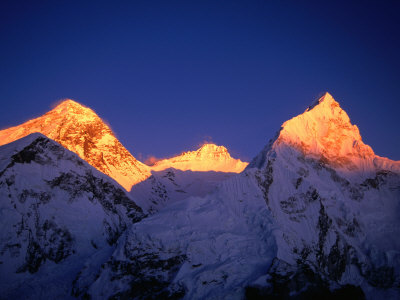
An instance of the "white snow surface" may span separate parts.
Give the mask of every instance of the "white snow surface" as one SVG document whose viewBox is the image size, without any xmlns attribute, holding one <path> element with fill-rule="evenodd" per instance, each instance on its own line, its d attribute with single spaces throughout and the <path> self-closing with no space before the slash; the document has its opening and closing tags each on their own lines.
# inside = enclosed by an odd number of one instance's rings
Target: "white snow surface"
<svg viewBox="0 0 400 300">
<path fill-rule="evenodd" d="M 129 289 L 138 278 L 115 270 L 118 265 L 124 263 L 135 269 L 136 263 L 144 255 L 152 254 L 154 261 L 171 259 L 177 256 L 184 256 L 176 265 L 176 269 L 172 272 L 166 267 L 145 267 L 139 281 L 141 284 L 152 279 L 167 282 L 172 293 L 182 287 L 186 291 L 184 299 L 240 299 L 244 297 L 244 288 L 258 279 L 266 273 L 273 259 L 276 255 L 277 247 L 274 236 L 274 227 L 269 211 L 253 177 L 246 174 L 234 176 L 223 182 L 219 190 L 202 198 L 194 197 L 176 202 L 164 208 L 156 214 L 133 225 L 120 241 L 111 259 L 88 293 L 96 298 L 106 298 L 118 292 L 135 293 Z M 109 281 L 113 276 L 121 276 L 125 280 Z"/>
<path fill-rule="evenodd" d="M 132 189 L 129 193 L 138 205 L 146 212 L 152 214 L 164 207 L 177 201 L 193 197 L 203 197 L 210 193 L 214 192 L 218 187 L 219 183 L 235 175 L 235 173 L 219 172 L 210 171 L 206 172 L 198 172 L 189 170 L 185 171 L 178 170 L 173 168 L 171 168 L 161 171 L 152 171 L 152 175 L 144 181 L 133 186 Z"/>
</svg>

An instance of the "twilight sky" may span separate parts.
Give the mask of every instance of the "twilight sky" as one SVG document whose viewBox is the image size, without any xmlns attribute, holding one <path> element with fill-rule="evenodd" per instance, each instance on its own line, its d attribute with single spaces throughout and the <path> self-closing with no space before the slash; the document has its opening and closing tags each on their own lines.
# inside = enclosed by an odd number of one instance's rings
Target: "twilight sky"
<svg viewBox="0 0 400 300">
<path fill-rule="evenodd" d="M 62 98 L 71 98 L 93 109 L 110 124 L 120 141 L 138 158 L 144 160 L 149 156 L 166 157 L 195 148 L 204 141 L 210 141 L 227 146 L 233 156 L 248 160 L 255 156 L 286 120 L 303 112 L 314 99 L 329 91 L 359 128 L 364 141 L 378 154 L 400 161 L 400 2 L 378 1 L 331 1 L 329 5 L 320 1 L 87 1 L 4 1 L 0 1 L 0 129 L 16 125 L 46 112 Z"/>
</svg>

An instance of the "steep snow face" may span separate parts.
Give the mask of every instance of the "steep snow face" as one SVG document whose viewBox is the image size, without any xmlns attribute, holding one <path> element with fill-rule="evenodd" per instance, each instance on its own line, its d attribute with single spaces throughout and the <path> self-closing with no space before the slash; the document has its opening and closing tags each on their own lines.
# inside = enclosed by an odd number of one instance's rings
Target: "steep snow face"
<svg viewBox="0 0 400 300">
<path fill-rule="evenodd" d="M 148 179 L 133 186 L 130 194 L 137 204 L 148 213 L 153 214 L 171 203 L 191 197 L 202 197 L 216 190 L 220 183 L 221 182 L 235 175 L 235 173 L 219 172 L 210 171 L 206 172 L 184 171 L 171 168 L 161 171 L 152 171 L 152 175 Z"/>
<path fill-rule="evenodd" d="M 271 281 L 257 291 L 261 294 L 269 295 L 268 284 L 275 284 L 275 288 L 288 288 L 302 282 L 301 278 L 307 278 L 308 283 L 317 280 L 332 289 L 349 284 L 361 287 L 368 298 L 399 297 L 398 285 L 400 281 L 400 241 L 397 237 L 400 233 L 400 180 L 399 163 L 375 155 L 371 148 L 363 143 L 357 127 L 351 124 L 347 115 L 330 95 L 326 94 L 303 114 L 285 122 L 277 135 L 249 165 L 248 172 L 257 168 L 256 178 L 263 193 L 265 201 L 279 230 L 274 231 L 278 246 L 277 259 L 269 274 L 273 279 L 279 273 L 279 282 Z M 308 276 L 303 270 L 309 270 L 318 275 Z"/>
<path fill-rule="evenodd" d="M 209 171 L 226 172 L 239 173 L 243 171 L 248 164 L 247 162 L 243 162 L 239 159 L 233 159 L 225 147 L 212 144 L 204 144 L 202 147 L 195 151 L 185 152 L 178 156 L 168 159 L 161 160 L 155 163 L 156 164 L 150 168 L 155 171 L 159 171 L 171 168 L 187 171 L 185 170 L 197 171 Z"/>
<path fill-rule="evenodd" d="M 120 240 L 110 260 L 105 264 L 99 277 L 86 292 L 95 299 L 104 299 L 112 296 L 123 299 L 149 298 L 156 299 L 243 299 L 245 295 L 245 287 L 265 280 L 264 274 L 269 268 L 276 253 L 277 248 L 273 232 L 274 226 L 262 194 L 254 177 L 243 174 L 238 174 L 221 183 L 219 190 L 202 198 L 196 197 L 174 202 L 155 214 L 133 225 Z"/>
<path fill-rule="evenodd" d="M 129 191 L 134 184 L 144 180 L 151 175 L 149 167 L 135 159 L 129 152 L 117 139 L 110 128 L 98 117 L 94 111 L 72 100 L 65 100 L 55 108 L 39 118 L 34 119 L 15 127 L 10 128 L 0 131 L 0 145 L 6 144 L 21 138 L 35 132 L 39 132 L 56 141 L 71 151 L 75 152 L 83 159 L 100 171 L 116 180 L 120 184 Z"/>
<path fill-rule="evenodd" d="M 0 280 L 0 294 L 6 299 L 45 299 L 68 298 L 73 295 L 80 296 L 87 285 L 93 281 L 101 266 L 113 252 L 117 240 L 129 225 L 144 217 L 141 210 L 118 184 L 108 177 L 96 170 L 76 155 L 55 142 L 40 134 L 36 133 L 16 141 L 0 147 Z"/>
</svg>

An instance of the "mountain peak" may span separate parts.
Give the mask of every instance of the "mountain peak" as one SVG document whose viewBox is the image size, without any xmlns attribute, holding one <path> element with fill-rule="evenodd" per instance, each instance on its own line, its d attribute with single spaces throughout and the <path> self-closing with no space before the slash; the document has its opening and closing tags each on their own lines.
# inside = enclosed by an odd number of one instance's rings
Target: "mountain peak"
<svg viewBox="0 0 400 300">
<path fill-rule="evenodd" d="M 328 92 L 311 105 L 304 113 L 289 120 L 284 123 L 278 137 L 277 142 L 287 144 L 299 150 L 305 155 L 328 161 L 333 165 L 350 169 L 355 169 L 360 159 L 370 158 L 374 156 L 373 150 L 368 146 L 363 143 L 360 133 L 356 125 L 351 124 L 350 119 L 346 112 L 341 108 L 339 104 Z"/>
<path fill-rule="evenodd" d="M 93 117 L 98 117 L 94 111 L 88 107 L 84 106 L 83 104 L 79 103 L 74 100 L 70 99 L 66 99 L 61 102 L 53 109 L 46 114 L 48 114 L 73 115 L 79 115 L 80 121 L 84 121 L 87 119 L 84 117 L 91 117 L 87 120 L 92 120 Z"/>
<path fill-rule="evenodd" d="M 230 156 L 226 147 L 217 145 L 212 143 L 205 143 L 196 151 L 199 153 L 206 153 L 210 154 L 221 153 L 221 154 L 224 153 Z"/>
<path fill-rule="evenodd" d="M 335 100 L 329 92 L 325 92 L 325 94 L 321 97 L 314 101 L 306 110 L 306 112 L 311 110 L 318 106 L 323 105 L 321 106 L 328 107 L 340 107 L 339 103 Z"/>
<path fill-rule="evenodd" d="M 79 106 L 84 107 L 84 105 L 80 104 L 80 103 L 72 99 L 66 98 L 68 99 L 63 99 L 62 101 L 58 103 L 56 107 L 62 107 L 75 106 Z"/>
<path fill-rule="evenodd" d="M 136 160 L 122 144 L 118 140 L 113 133 L 111 129 L 93 110 L 71 99 L 66 99 L 60 103 L 53 109 L 42 116 L 27 122 L 23 124 L 0 131 L 0 145 L 6 144 L 35 132 L 40 132 L 51 139 L 56 141 L 69 150 L 76 153 L 83 159 L 100 171 L 114 179 L 128 191 L 132 185 L 144 180 L 151 175 L 149 167 Z"/>
<path fill-rule="evenodd" d="M 205 143 L 198 150 L 185 152 L 177 156 L 168 159 L 164 159 L 157 162 L 152 166 L 152 170 L 159 171 L 169 168 L 173 168 L 185 171 L 187 170 L 196 171 L 201 171 L 205 172 L 208 171 L 229 172 L 240 173 L 247 166 L 248 162 L 243 162 L 239 159 L 232 158 L 226 147 L 217 145 L 212 143 Z"/>
</svg>

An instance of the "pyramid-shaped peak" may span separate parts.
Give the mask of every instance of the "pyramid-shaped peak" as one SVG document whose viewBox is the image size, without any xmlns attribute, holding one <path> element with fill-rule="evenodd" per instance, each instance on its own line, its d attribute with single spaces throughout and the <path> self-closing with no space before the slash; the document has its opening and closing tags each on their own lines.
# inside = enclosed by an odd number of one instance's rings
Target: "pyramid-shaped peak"
<svg viewBox="0 0 400 300">
<path fill-rule="evenodd" d="M 99 116 L 91 109 L 82 104 L 71 99 L 66 99 L 61 102 L 53 109 L 44 116 L 51 118 L 58 117 L 66 118 L 72 120 L 78 118 L 80 122 L 91 122 L 96 121 L 96 122 L 100 120 Z"/>
<path fill-rule="evenodd" d="M 6 144 L 35 132 L 39 132 L 51 139 L 59 143 L 69 150 L 77 154 L 95 168 L 114 179 L 123 186 L 126 190 L 130 190 L 132 185 L 144 180 L 151 175 L 148 167 L 136 160 L 122 144 L 117 139 L 108 125 L 91 109 L 71 99 L 66 99 L 61 102 L 53 109 L 40 117 L 30 120 L 17 126 L 0 131 L 0 145 Z"/>
<path fill-rule="evenodd" d="M 332 95 L 327 92 L 321 97 L 312 103 L 313 104 L 308 107 L 304 113 L 297 116 L 285 122 L 282 126 L 283 128 L 294 127 L 306 124 L 315 123 L 315 125 L 319 127 L 326 123 L 334 122 L 338 122 L 343 125 L 341 126 L 348 127 L 354 126 L 350 123 L 350 119 L 346 112 L 341 108 L 339 104 L 332 96 Z"/>
<path fill-rule="evenodd" d="M 335 101 L 332 96 L 329 92 L 325 92 L 325 93 L 319 100 L 319 102 L 326 101 L 331 101 L 329 102 Z"/>
<path fill-rule="evenodd" d="M 74 100 L 70 99 L 66 99 L 57 104 L 56 107 L 51 111 L 55 111 L 61 113 L 65 113 L 84 114 L 95 114 L 93 110 L 78 102 Z"/>
<path fill-rule="evenodd" d="M 309 111 L 317 107 L 323 106 L 326 107 L 340 107 L 339 103 L 337 102 L 329 92 L 325 92 L 325 94 L 321 97 L 313 102 L 307 109 L 306 111 Z"/>
<path fill-rule="evenodd" d="M 304 154 L 333 161 L 350 164 L 359 158 L 372 157 L 374 154 L 371 148 L 363 143 L 362 139 L 357 126 L 352 124 L 348 115 L 340 106 L 329 93 L 326 93 L 320 98 L 302 114 L 295 117 L 287 121 L 282 125 L 282 129 L 279 134 L 278 141 L 296 148 Z"/>
<path fill-rule="evenodd" d="M 86 109 L 86 106 L 82 105 L 83 104 L 77 102 L 77 101 L 70 99 L 66 99 L 62 100 L 62 101 L 58 103 L 56 107 L 67 107 L 71 106 L 78 107 L 85 107 Z"/>
</svg>

